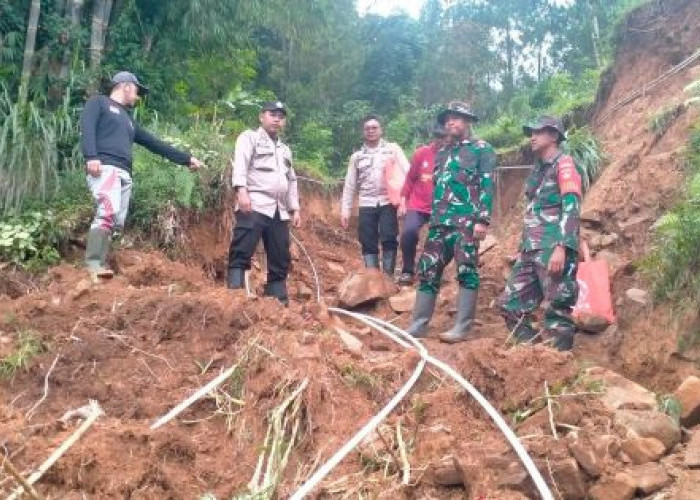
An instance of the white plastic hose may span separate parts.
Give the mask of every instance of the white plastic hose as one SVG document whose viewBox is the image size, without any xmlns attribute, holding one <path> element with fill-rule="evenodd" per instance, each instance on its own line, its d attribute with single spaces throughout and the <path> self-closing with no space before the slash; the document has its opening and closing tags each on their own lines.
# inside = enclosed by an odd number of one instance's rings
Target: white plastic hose
<svg viewBox="0 0 700 500">
<path fill-rule="evenodd" d="M 426 361 L 447 374 L 463 387 L 482 407 L 492 419 L 514 450 L 530 475 L 541 496 L 545 500 L 552 500 L 553 496 L 547 484 L 519 439 L 498 412 L 479 391 L 460 374 L 450 366 L 442 361 L 428 354 L 424 348 L 418 351 Z M 389 333 L 377 327 L 381 326 L 393 331 L 407 339 L 418 342 L 406 332 L 388 322 L 366 315 L 359 315 L 353 312 L 352 317 L 363 316 L 365 324 L 376 327 L 381 333 Z M 343 314 L 348 314 L 342 309 L 328 309 L 330 311 Z"/>
<path fill-rule="evenodd" d="M 399 391 L 380 412 L 375 415 L 372 419 L 326 462 L 290 497 L 290 500 L 301 500 L 307 495 L 367 436 L 377 428 L 378 426 L 405 397 L 413 387 L 419 378 L 426 364 L 426 360 L 421 358 L 410 378 Z"/>
</svg>

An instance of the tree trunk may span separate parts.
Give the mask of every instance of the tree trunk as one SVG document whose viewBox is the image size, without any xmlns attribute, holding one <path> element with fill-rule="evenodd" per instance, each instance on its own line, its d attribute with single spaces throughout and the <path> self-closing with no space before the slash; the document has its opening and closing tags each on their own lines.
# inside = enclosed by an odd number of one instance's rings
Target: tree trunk
<svg viewBox="0 0 700 500">
<path fill-rule="evenodd" d="M 61 68 L 59 76 L 61 80 L 66 80 L 69 75 L 69 69 L 73 43 L 71 39 L 71 33 L 76 31 L 80 21 L 84 0 L 70 0 L 66 10 L 66 17 L 69 21 L 70 28 L 65 41 L 65 46 L 63 54 Z"/>
<path fill-rule="evenodd" d="M 112 0 L 95 0 L 93 11 L 92 27 L 91 32 L 90 55 L 90 68 L 94 73 L 99 67 L 104 49 L 107 28 L 109 20 L 112 4 Z"/>
<path fill-rule="evenodd" d="M 33 0 L 31 1 L 25 45 L 22 69 L 18 99 L 19 103 L 24 104 L 27 99 L 28 87 L 31 76 L 34 59 L 36 38 L 38 23 L 40 12 L 41 4 L 40 0 Z"/>
<path fill-rule="evenodd" d="M 515 85 L 514 82 L 514 65 L 513 61 L 514 55 L 514 45 L 511 33 L 511 22 L 508 18 L 506 28 L 506 44 L 507 66 L 507 79 L 506 86 L 509 93 L 512 93 Z"/>
<path fill-rule="evenodd" d="M 602 64 L 599 48 L 600 31 L 599 27 L 599 23 L 595 8 L 592 2 L 589 0 L 588 2 L 588 6 L 591 12 L 591 38 L 593 50 L 596 66 L 596 68 L 601 68 Z"/>
</svg>

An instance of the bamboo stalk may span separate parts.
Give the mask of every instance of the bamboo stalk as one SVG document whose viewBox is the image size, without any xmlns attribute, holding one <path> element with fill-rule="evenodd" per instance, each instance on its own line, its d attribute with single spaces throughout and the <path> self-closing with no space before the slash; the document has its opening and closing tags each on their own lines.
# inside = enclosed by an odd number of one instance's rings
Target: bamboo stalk
<svg viewBox="0 0 700 500">
<path fill-rule="evenodd" d="M 21 485 L 28 496 L 34 500 L 40 500 L 40 497 L 38 493 L 16 469 L 9 460 L 8 456 L 3 456 L 3 466 L 8 473 Z"/>
<path fill-rule="evenodd" d="M 104 413 L 98 402 L 94 400 L 90 400 L 88 407 L 89 407 L 90 414 L 86 419 L 67 440 L 63 442 L 35 472 L 31 474 L 27 481 L 30 486 L 37 482 L 43 476 L 82 436 L 94 423 Z M 19 498 L 25 491 L 25 487 L 20 485 L 6 500 L 14 500 Z"/>
</svg>

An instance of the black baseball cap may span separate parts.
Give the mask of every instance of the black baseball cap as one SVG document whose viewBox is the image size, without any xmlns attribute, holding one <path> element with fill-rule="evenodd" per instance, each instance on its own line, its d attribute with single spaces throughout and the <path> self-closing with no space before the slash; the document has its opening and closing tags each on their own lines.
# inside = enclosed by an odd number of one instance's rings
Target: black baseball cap
<svg viewBox="0 0 700 500">
<path fill-rule="evenodd" d="M 262 112 L 269 111 L 281 111 L 286 117 L 287 111 L 286 107 L 284 103 L 280 101 L 268 101 L 263 104 L 261 110 Z"/>
<path fill-rule="evenodd" d="M 566 140 L 566 136 L 562 121 L 560 119 L 550 116 L 543 115 L 533 122 L 524 126 L 523 129 L 524 134 L 528 137 L 532 136 L 533 131 L 539 131 L 545 129 L 550 129 L 558 133 L 560 142 Z"/>
<path fill-rule="evenodd" d="M 133 73 L 126 71 L 120 71 L 112 76 L 110 81 L 112 87 L 120 83 L 132 83 L 136 85 L 139 90 L 139 94 L 144 95 L 148 94 L 149 90 L 146 86 L 141 84 L 137 78 Z"/>
</svg>

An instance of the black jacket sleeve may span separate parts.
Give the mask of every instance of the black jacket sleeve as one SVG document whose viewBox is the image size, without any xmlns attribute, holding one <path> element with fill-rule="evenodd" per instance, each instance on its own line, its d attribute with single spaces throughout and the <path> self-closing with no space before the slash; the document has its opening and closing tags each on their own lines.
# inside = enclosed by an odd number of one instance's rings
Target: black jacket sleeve
<svg viewBox="0 0 700 500">
<path fill-rule="evenodd" d="M 184 165 L 189 164 L 192 157 L 189 153 L 180 151 L 152 135 L 134 122 L 135 132 L 134 141 L 139 144 L 145 147 L 154 153 L 162 156 L 177 164 Z"/>
<path fill-rule="evenodd" d="M 83 155 L 86 161 L 94 160 L 98 158 L 96 137 L 97 133 L 97 127 L 101 112 L 101 102 L 99 98 L 88 99 L 81 114 L 81 143 Z"/>
</svg>

